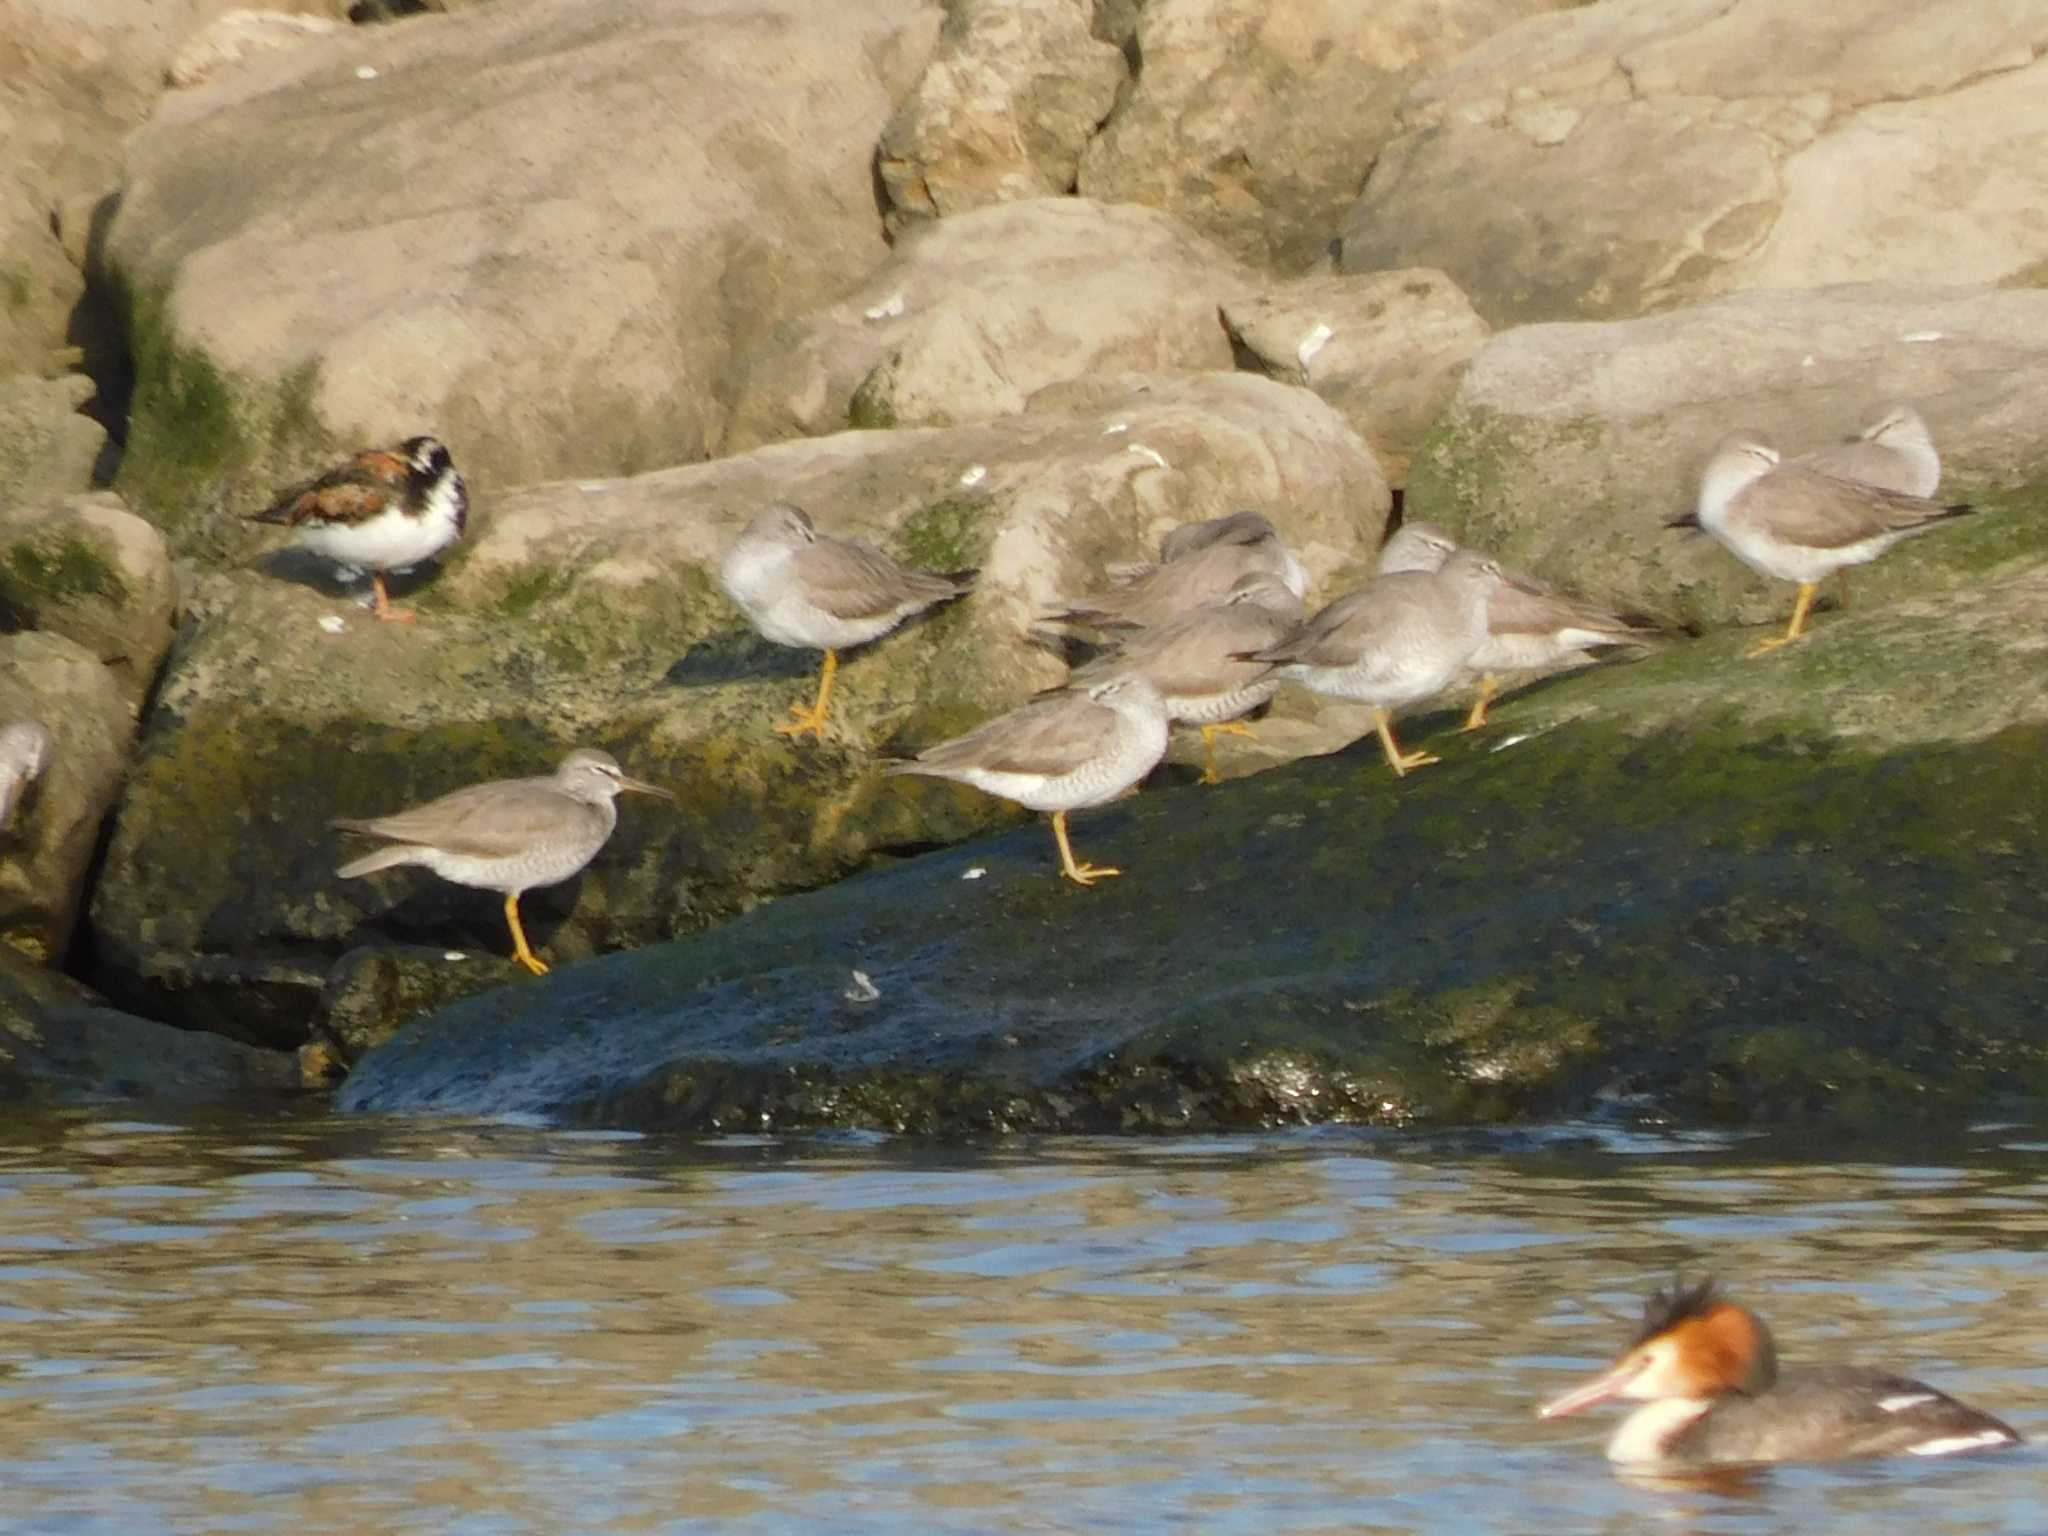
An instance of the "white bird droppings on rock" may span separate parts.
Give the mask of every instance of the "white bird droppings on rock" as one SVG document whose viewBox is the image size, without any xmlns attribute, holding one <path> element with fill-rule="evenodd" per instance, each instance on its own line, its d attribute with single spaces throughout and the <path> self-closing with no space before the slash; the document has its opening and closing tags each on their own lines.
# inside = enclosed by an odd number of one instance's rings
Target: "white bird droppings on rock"
<svg viewBox="0 0 2048 1536">
<path fill-rule="evenodd" d="M 1303 337 L 1296 350 L 1297 359 L 1305 373 L 1312 359 L 1336 333 L 1327 323 L 1319 322 Z"/>
<path fill-rule="evenodd" d="M 367 65 L 357 66 L 355 74 L 359 80 L 369 81 L 378 78 L 379 73 L 374 67 Z"/>
<path fill-rule="evenodd" d="M 1161 469 L 1170 469 L 1170 463 L 1160 454 L 1144 444 L 1132 443 L 1127 446 L 1127 451 L 1147 459 Z"/>
<path fill-rule="evenodd" d="M 328 634 L 340 634 L 346 630 L 346 621 L 338 615 L 329 614 L 321 617 L 318 621 L 319 627 Z"/>
<path fill-rule="evenodd" d="M 864 317 L 871 322 L 897 317 L 904 313 L 906 306 L 905 294 L 899 290 L 882 303 L 864 310 Z"/>
<path fill-rule="evenodd" d="M 1802 358 L 1801 366 L 1805 368 L 1810 368 L 1815 366 L 1817 361 L 1816 356 L 1812 354 L 1808 354 Z"/>
<path fill-rule="evenodd" d="M 971 487 L 980 483 L 986 476 L 988 472 L 986 466 L 976 464 L 970 467 L 959 477 L 959 484 L 964 487 Z"/>
<path fill-rule="evenodd" d="M 964 871 L 961 878 L 967 881 L 982 879 L 987 873 L 985 866 L 973 866 Z"/>
<path fill-rule="evenodd" d="M 1493 753 L 1498 753 L 1527 740 L 1531 739 L 1532 733 L 1517 733 L 1504 738 L 1491 749 Z"/>
<path fill-rule="evenodd" d="M 881 996 L 880 990 L 875 986 L 867 973 L 857 968 L 851 971 L 851 983 L 842 994 L 846 1001 L 858 1004 L 873 1002 Z"/>
<path fill-rule="evenodd" d="M 443 960 L 450 962 L 459 962 L 465 960 L 467 957 L 465 952 L 453 950 L 444 951 Z"/>
<path fill-rule="evenodd" d="M 1910 344 L 1918 344 L 1936 342 L 1946 339 L 1944 332 L 1933 330 L 1924 330 L 1906 333 L 1900 337 L 1902 342 Z"/>
<path fill-rule="evenodd" d="M 1117 435 L 1129 431 L 1128 422 L 1119 421 L 1112 423 L 1104 429 L 1103 435 Z"/>
</svg>

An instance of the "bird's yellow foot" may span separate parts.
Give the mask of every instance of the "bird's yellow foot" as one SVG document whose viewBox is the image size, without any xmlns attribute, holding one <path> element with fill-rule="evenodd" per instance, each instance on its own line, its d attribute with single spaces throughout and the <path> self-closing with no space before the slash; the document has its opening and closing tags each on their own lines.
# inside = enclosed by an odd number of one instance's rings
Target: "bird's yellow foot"
<svg viewBox="0 0 2048 1536">
<path fill-rule="evenodd" d="M 1206 762 L 1204 768 L 1197 781 L 1201 785 L 1210 786 L 1219 785 L 1223 780 L 1214 762 L 1211 760 Z"/>
<path fill-rule="evenodd" d="M 1097 866 L 1082 862 L 1063 867 L 1062 875 L 1080 885 L 1087 886 L 1100 879 L 1116 877 L 1121 874 L 1120 868 Z"/>
<path fill-rule="evenodd" d="M 535 976 L 547 974 L 551 968 L 537 956 L 529 952 L 514 957 Z"/>
<path fill-rule="evenodd" d="M 1801 636 L 1777 636 L 1759 642 L 1745 653 L 1745 659 L 1755 659 L 1790 644 Z"/>
<path fill-rule="evenodd" d="M 1214 734 L 1239 736 L 1250 739 L 1257 739 L 1257 733 L 1250 725 L 1243 721 L 1230 721 L 1207 728 Z"/>
<path fill-rule="evenodd" d="M 774 732 L 793 737 L 810 733 L 817 741 L 822 742 L 825 734 L 826 716 L 824 711 L 801 705 L 797 705 L 790 708 L 791 720 L 773 727 Z"/>
<path fill-rule="evenodd" d="M 1397 775 L 1403 775 L 1419 767 L 1437 763 L 1442 760 L 1433 753 L 1419 751 L 1411 753 L 1402 753 L 1392 761 Z"/>
<path fill-rule="evenodd" d="M 1474 704 L 1462 729 L 1466 732 L 1473 732 L 1481 729 L 1487 724 L 1488 700 L 1482 699 Z"/>
</svg>

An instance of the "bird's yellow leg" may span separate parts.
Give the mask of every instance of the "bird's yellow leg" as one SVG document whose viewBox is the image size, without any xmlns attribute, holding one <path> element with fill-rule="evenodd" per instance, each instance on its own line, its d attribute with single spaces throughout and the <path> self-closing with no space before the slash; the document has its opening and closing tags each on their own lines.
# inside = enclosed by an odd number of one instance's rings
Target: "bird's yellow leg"
<svg viewBox="0 0 2048 1536">
<path fill-rule="evenodd" d="M 416 615 L 411 610 L 398 608 L 391 603 L 382 572 L 371 572 L 373 590 L 373 614 L 381 621 L 410 623 L 415 621 Z"/>
<path fill-rule="evenodd" d="M 1818 585 L 1812 582 L 1802 582 L 1799 586 L 1798 595 L 1788 628 L 1784 635 L 1760 642 L 1747 653 L 1747 659 L 1754 659 L 1801 638 Z"/>
<path fill-rule="evenodd" d="M 1217 735 L 1225 734 L 1256 739 L 1256 733 L 1250 726 L 1241 721 L 1233 721 L 1220 724 L 1210 725 L 1205 724 L 1200 727 L 1204 750 L 1204 769 L 1199 781 L 1206 785 L 1213 785 L 1221 782 L 1214 755 L 1214 740 Z"/>
<path fill-rule="evenodd" d="M 536 975 L 546 974 L 550 967 L 531 950 L 525 935 L 518 908 L 518 892 L 507 894 L 504 906 L 505 915 L 514 945 L 514 958 Z"/>
<path fill-rule="evenodd" d="M 1499 691 L 1499 681 L 1491 672 L 1482 676 L 1477 697 L 1463 729 L 1468 732 L 1480 729 L 1486 724 L 1490 702 Z"/>
<path fill-rule="evenodd" d="M 1099 879 L 1118 876 L 1122 871 L 1113 867 L 1099 867 L 1076 861 L 1068 837 L 1065 811 L 1053 813 L 1051 824 L 1061 857 L 1063 876 L 1085 886 Z"/>
<path fill-rule="evenodd" d="M 1392 728 L 1392 716 L 1385 708 L 1374 708 L 1375 727 L 1389 763 L 1398 776 L 1403 776 L 1412 769 L 1441 761 L 1438 757 L 1426 752 L 1403 754 L 1398 747 Z"/>
<path fill-rule="evenodd" d="M 795 705 L 790 708 L 791 721 L 773 727 L 777 733 L 795 736 L 807 733 L 822 743 L 825 730 L 828 703 L 837 666 L 836 652 L 829 648 L 824 651 L 824 659 L 815 701 L 811 706 Z"/>
</svg>

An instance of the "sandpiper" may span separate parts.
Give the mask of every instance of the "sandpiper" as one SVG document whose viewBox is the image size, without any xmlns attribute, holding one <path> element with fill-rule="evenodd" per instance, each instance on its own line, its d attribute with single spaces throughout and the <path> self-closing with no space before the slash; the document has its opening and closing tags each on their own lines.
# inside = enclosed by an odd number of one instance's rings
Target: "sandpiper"
<svg viewBox="0 0 2048 1536">
<path fill-rule="evenodd" d="M 1466 665 L 1480 674 L 1479 693 L 1463 729 L 1476 730 L 1485 725 L 1490 702 L 1500 689 L 1499 673 L 1537 669 L 1584 660 L 1590 651 L 1640 641 L 1649 632 L 1603 609 L 1558 594 L 1529 576 L 1507 571 L 1487 602 L 1487 637 Z M 1384 546 L 1378 560 L 1379 574 L 1438 570 L 1458 547 L 1454 539 L 1437 524 L 1421 521 L 1405 524 Z"/>
<path fill-rule="evenodd" d="M 11 826 L 14 815 L 28 789 L 48 768 L 54 749 L 52 734 L 36 720 L 21 720 L 0 729 L 0 831 Z"/>
<path fill-rule="evenodd" d="M 1199 726 L 1204 750 L 1203 784 L 1220 783 L 1214 752 L 1216 734 L 1254 735 L 1242 718 L 1270 701 L 1282 681 L 1271 664 L 1245 659 L 1246 654 L 1276 643 L 1294 631 L 1306 614 L 1299 599 L 1276 574 L 1256 570 L 1239 578 L 1224 598 L 1132 633 L 1120 647 L 1077 671 L 1074 681 L 1081 684 L 1126 668 L 1143 674 L 1160 693 L 1169 721 Z"/>
<path fill-rule="evenodd" d="M 888 773 L 925 775 L 956 780 L 1040 812 L 1049 812 L 1064 877 L 1084 886 L 1122 871 L 1075 861 L 1065 823 L 1068 811 L 1103 804 L 1135 786 L 1163 757 L 1170 732 L 1164 703 L 1153 684 L 1136 672 L 1118 669 L 1082 685 L 1043 694 L 965 734 L 888 767 Z"/>
<path fill-rule="evenodd" d="M 1268 518 L 1254 512 L 1242 511 L 1223 517 L 1176 528 L 1162 542 L 1160 563 L 1130 568 L 1124 584 L 1057 607 L 1051 619 L 1107 627 L 1139 627 L 1164 621 L 1200 605 L 1223 600 L 1240 577 L 1257 571 L 1276 575 L 1298 600 L 1306 591 L 1306 572 Z"/>
<path fill-rule="evenodd" d="M 1250 654 L 1250 659 L 1272 662 L 1316 692 L 1369 704 L 1386 759 L 1397 775 L 1440 760 L 1429 752 L 1401 753 L 1392 730 L 1393 711 L 1441 692 L 1470 660 L 1487 637 L 1488 597 L 1502 581 L 1499 565 L 1474 551 L 1458 550 L 1435 572 L 1409 571 L 1376 577 L 1360 590 L 1332 602 L 1281 642 Z"/>
<path fill-rule="evenodd" d="M 1850 479 L 1909 496 L 1932 497 L 1940 484 L 1941 461 L 1924 418 L 1910 406 L 1895 403 L 1863 431 L 1842 441 L 1796 457 L 1792 463 L 1844 479 Z"/>
<path fill-rule="evenodd" d="M 553 775 L 491 782 L 463 788 L 411 809 L 376 818 L 335 820 L 334 827 L 388 839 L 391 844 L 339 867 L 338 877 L 353 878 L 404 865 L 420 865 L 452 883 L 505 894 L 504 911 L 514 946 L 514 958 L 537 976 L 549 970 L 528 945 L 518 910 L 519 896 L 526 890 L 566 881 L 585 867 L 609 838 L 617 823 L 616 795 L 632 791 L 674 800 L 670 791 L 626 776 L 614 758 L 599 750 L 579 749 L 567 754 Z"/>
<path fill-rule="evenodd" d="M 395 448 L 364 451 L 319 476 L 291 487 L 251 520 L 297 529 L 302 545 L 342 566 L 370 573 L 376 616 L 382 620 L 412 621 L 414 613 L 391 605 L 385 583 L 386 572 L 408 569 L 440 553 L 464 533 L 468 504 L 466 486 L 445 445 L 431 436 L 415 436 Z"/>
<path fill-rule="evenodd" d="M 824 659 L 814 704 L 791 706 L 791 720 L 773 727 L 778 733 L 823 738 L 838 652 L 878 639 L 915 614 L 969 592 L 975 570 L 936 574 L 907 567 L 870 543 L 820 534 L 809 515 L 791 503 L 777 501 L 754 518 L 723 557 L 719 572 L 720 585 L 765 638 L 780 645 L 824 651 Z"/>
<path fill-rule="evenodd" d="M 1761 641 L 1746 654 L 1753 659 L 1801 638 L 1818 583 L 1835 570 L 1872 561 L 1898 541 L 1974 510 L 1968 503 L 1947 504 L 1828 474 L 1795 462 L 1782 462 L 1777 452 L 1759 440 L 1735 434 L 1721 442 L 1703 472 L 1695 511 L 1666 525 L 1675 528 L 1698 528 L 1710 534 L 1755 571 L 1798 584 L 1798 596 L 1786 634 Z"/>
</svg>

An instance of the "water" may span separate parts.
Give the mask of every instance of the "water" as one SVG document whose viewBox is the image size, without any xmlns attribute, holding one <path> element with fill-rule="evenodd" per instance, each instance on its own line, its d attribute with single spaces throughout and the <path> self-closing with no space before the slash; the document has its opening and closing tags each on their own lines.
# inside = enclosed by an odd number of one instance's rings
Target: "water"
<svg viewBox="0 0 2048 1536">
<path fill-rule="evenodd" d="M 1709 1259 L 1770 1317 L 1789 1360 L 1823 1354 L 1905 1368 L 2048 1437 L 2048 1140 L 1998 1126 L 1900 1155 L 1812 1160 L 1770 1141 L 1561 1133 L 1498 1144 L 1319 1134 L 1168 1143 L 1040 1142 L 946 1151 L 864 1139 L 669 1141 L 571 1134 L 528 1125 L 392 1125 L 317 1119 L 176 1126 L 74 1116 L 0 1124 L 0 1531 L 88 1533 L 1037 1532 L 2035 1532 L 2042 1455 L 1793 1468 L 1690 1489 L 1626 1482 L 1599 1455 L 1613 1415 L 1539 1425 L 1531 1407 L 1614 1350 L 1646 1280 Z"/>
</svg>

